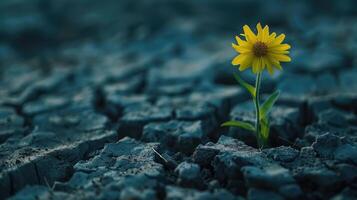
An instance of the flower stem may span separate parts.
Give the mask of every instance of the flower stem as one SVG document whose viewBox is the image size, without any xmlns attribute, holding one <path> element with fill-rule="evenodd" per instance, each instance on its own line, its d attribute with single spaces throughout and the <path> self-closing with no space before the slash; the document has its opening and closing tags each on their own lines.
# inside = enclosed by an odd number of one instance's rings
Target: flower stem
<svg viewBox="0 0 357 200">
<path fill-rule="evenodd" d="M 262 147 L 263 144 L 262 143 L 260 133 L 260 100 L 259 95 L 261 79 L 261 72 L 257 73 L 257 74 L 255 86 L 255 97 L 254 101 L 256 112 L 256 120 L 255 125 L 257 141 L 258 141 L 258 146 L 261 147 Z"/>
</svg>

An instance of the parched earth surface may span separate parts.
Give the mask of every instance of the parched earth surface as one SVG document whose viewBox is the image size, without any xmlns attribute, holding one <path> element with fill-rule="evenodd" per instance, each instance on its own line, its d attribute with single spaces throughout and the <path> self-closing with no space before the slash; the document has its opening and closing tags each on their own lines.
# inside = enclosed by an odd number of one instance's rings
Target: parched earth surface
<svg viewBox="0 0 357 200">
<path fill-rule="evenodd" d="M 335 199 L 357 199 L 357 17 L 355 1 L 241 1 L 225 0 L 167 1 L 161 0 L 123 1 L 67 0 L 61 1 L 0 1 L 0 199 L 24 200 L 35 199 L 189 199 L 197 200 L 216 199 Z M 257 149 L 253 134 L 237 128 L 220 128 L 220 124 L 230 118 L 250 122 L 254 120 L 253 106 L 248 95 L 232 78 L 232 73 L 238 71 L 229 64 L 235 54 L 230 45 L 245 23 L 253 25 L 259 21 L 269 24 L 272 30 L 285 33 L 291 48 L 292 62 L 284 65 L 284 71 L 271 77 L 265 74 L 263 81 L 263 98 L 277 88 L 283 93 L 271 114 L 271 127 L 270 148 Z M 255 81 L 252 73 L 248 71 L 241 74 L 246 80 Z"/>
</svg>

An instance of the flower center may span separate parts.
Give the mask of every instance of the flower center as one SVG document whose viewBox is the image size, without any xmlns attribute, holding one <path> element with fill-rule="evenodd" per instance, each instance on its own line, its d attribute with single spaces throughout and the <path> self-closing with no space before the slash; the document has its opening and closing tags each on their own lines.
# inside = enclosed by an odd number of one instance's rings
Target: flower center
<svg viewBox="0 0 357 200">
<path fill-rule="evenodd" d="M 261 57 L 267 55 L 268 48 L 266 44 L 262 42 L 259 41 L 257 42 L 253 45 L 253 52 L 256 57 Z"/>
</svg>

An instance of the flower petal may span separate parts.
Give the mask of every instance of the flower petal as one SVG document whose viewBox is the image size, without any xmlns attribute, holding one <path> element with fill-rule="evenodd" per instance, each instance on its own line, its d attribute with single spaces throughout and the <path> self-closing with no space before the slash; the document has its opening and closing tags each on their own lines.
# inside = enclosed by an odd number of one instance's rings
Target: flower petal
<svg viewBox="0 0 357 200">
<path fill-rule="evenodd" d="M 258 41 L 262 41 L 263 30 L 261 25 L 259 22 L 256 26 L 257 30 L 257 39 Z"/>
<path fill-rule="evenodd" d="M 244 55 L 242 54 L 241 54 L 237 56 L 232 60 L 232 65 L 239 65 L 242 61 L 244 59 Z"/>
<path fill-rule="evenodd" d="M 275 50 L 268 50 L 269 53 L 278 54 L 289 54 L 289 51 Z"/>
<path fill-rule="evenodd" d="M 260 67 L 261 63 L 259 58 L 255 57 L 253 60 L 252 65 L 253 69 L 253 73 L 258 73 L 260 71 Z"/>
<path fill-rule="evenodd" d="M 246 41 L 243 41 L 240 37 L 236 36 L 235 38 L 239 46 L 243 46 L 248 45 L 250 44 Z"/>
<path fill-rule="evenodd" d="M 268 58 L 264 58 L 265 60 L 265 62 L 267 66 L 267 70 L 270 75 L 273 75 L 274 73 L 273 67 L 272 64 Z"/>
<path fill-rule="evenodd" d="M 271 47 L 281 44 L 281 43 L 285 38 L 285 34 L 280 34 L 279 36 L 275 38 L 276 39 L 272 41 L 269 45 L 269 47 Z"/>
<path fill-rule="evenodd" d="M 250 53 L 252 50 L 250 48 L 243 46 L 239 46 L 233 43 L 232 42 L 232 46 L 237 52 L 242 53 Z"/>
<path fill-rule="evenodd" d="M 252 31 L 248 25 L 244 25 L 243 28 L 244 33 L 247 41 L 253 43 L 255 43 L 257 39 L 257 37 Z"/>
<path fill-rule="evenodd" d="M 260 57 L 259 59 L 260 63 L 260 67 L 259 72 L 263 71 L 265 67 L 265 63 L 263 57 Z"/>
<path fill-rule="evenodd" d="M 268 47 L 269 50 L 278 50 L 282 51 L 287 50 L 291 48 L 291 46 L 287 44 L 278 44 L 280 45 L 272 46 Z"/>
<path fill-rule="evenodd" d="M 266 43 L 269 47 L 269 45 L 273 40 L 275 40 L 276 34 L 274 31 L 272 34 L 270 34 L 266 42 Z"/>
<path fill-rule="evenodd" d="M 242 71 L 252 66 L 253 55 L 251 54 L 245 54 L 246 56 L 243 61 L 242 61 L 240 65 L 239 70 Z"/>
<path fill-rule="evenodd" d="M 283 70 L 282 66 L 281 66 L 279 61 L 273 58 L 269 58 L 269 60 L 275 68 L 280 69 L 278 70 Z"/>
<path fill-rule="evenodd" d="M 262 42 L 266 43 L 268 41 L 269 33 L 269 26 L 266 25 L 263 30 L 262 37 Z"/>
<path fill-rule="evenodd" d="M 290 62 L 291 60 L 292 59 L 288 56 L 283 54 L 279 54 L 269 53 L 268 56 L 273 58 L 279 61 L 284 62 Z"/>
</svg>

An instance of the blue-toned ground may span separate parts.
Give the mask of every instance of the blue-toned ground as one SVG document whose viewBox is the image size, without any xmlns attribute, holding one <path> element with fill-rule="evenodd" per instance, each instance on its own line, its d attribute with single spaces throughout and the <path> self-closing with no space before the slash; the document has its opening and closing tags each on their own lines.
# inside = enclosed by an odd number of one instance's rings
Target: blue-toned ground
<svg viewBox="0 0 357 200">
<path fill-rule="evenodd" d="M 355 1 L 313 1 L 201 0 L 189 1 L 143 0 L 139 1 L 53 0 L 1 0 L 0 5 L 0 199 L 24 200 L 31 199 L 191 199 L 195 200 L 218 199 L 332 199 L 357 199 L 357 17 Z M 236 53 L 230 46 L 245 24 L 253 25 L 259 22 L 270 25 L 270 30 L 287 34 L 286 42 L 292 45 L 291 54 L 292 62 L 284 65 L 284 71 L 271 77 L 264 73 L 263 86 L 264 95 L 280 88 L 282 94 L 271 114 L 271 148 L 261 150 L 256 148 L 255 137 L 250 133 L 237 128 L 220 128 L 220 124 L 230 118 L 253 123 L 254 117 L 253 106 L 248 94 L 234 81 L 232 73 L 238 71 L 229 64 Z M 240 75 L 249 82 L 255 78 L 249 70 Z"/>
</svg>

